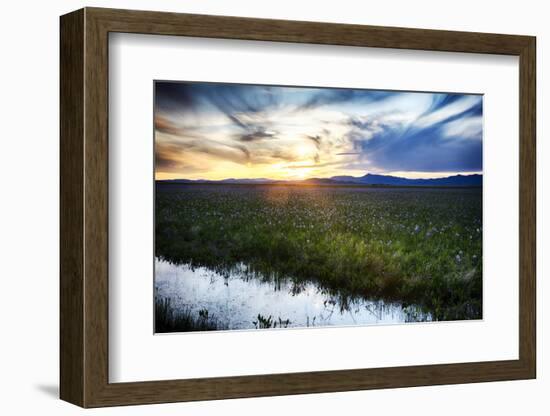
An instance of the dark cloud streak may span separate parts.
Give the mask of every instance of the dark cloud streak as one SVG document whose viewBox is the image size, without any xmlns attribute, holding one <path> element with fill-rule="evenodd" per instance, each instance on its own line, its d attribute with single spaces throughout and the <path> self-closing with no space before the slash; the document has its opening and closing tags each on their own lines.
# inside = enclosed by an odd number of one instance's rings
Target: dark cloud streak
<svg viewBox="0 0 550 416">
<path fill-rule="evenodd" d="M 369 90 L 343 89 L 320 89 L 312 97 L 297 107 L 296 111 L 303 111 L 327 105 L 336 104 L 347 102 L 361 102 L 365 103 L 385 100 L 395 94 L 394 92 L 385 91 Z"/>
<path fill-rule="evenodd" d="M 275 138 L 276 137 L 276 133 L 274 132 L 270 132 L 266 131 L 263 127 L 259 127 L 257 130 L 252 132 L 239 135 L 237 135 L 238 140 L 242 141 L 243 142 L 252 142 L 259 141 L 265 139 Z"/>
</svg>

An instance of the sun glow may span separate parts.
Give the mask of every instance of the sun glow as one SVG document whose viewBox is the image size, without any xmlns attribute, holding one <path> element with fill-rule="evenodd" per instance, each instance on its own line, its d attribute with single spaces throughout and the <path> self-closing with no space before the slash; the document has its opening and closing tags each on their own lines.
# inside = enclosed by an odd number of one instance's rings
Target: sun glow
<svg viewBox="0 0 550 416">
<path fill-rule="evenodd" d="M 313 169 L 309 168 L 288 168 L 286 172 L 288 178 L 297 179 L 306 179 L 311 177 Z"/>
<path fill-rule="evenodd" d="M 169 83 L 158 84 L 155 94 L 158 105 L 155 115 L 155 175 L 157 179 L 271 179 L 275 180 L 321 178 L 336 176 L 363 176 L 367 173 L 390 175 L 412 178 L 433 178 L 481 170 L 482 99 L 478 96 L 463 94 L 418 93 L 312 88 L 272 87 L 234 84 Z"/>
<path fill-rule="evenodd" d="M 307 159 L 311 159 L 313 156 L 313 151 L 312 147 L 308 144 L 304 143 L 300 143 L 295 147 L 294 151 L 297 157 L 301 160 Z"/>
</svg>

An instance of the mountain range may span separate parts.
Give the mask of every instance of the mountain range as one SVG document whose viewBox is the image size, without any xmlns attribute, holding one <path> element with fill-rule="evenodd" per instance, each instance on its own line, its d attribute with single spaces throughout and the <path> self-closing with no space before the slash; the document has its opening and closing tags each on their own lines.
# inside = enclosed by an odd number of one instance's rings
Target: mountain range
<svg viewBox="0 0 550 416">
<path fill-rule="evenodd" d="M 333 185 L 358 185 L 381 186 L 394 186 L 398 187 L 409 186 L 424 186 L 465 187 L 481 187 L 483 178 L 481 174 L 463 175 L 460 174 L 442 178 L 424 179 L 415 179 L 393 176 L 367 173 L 366 175 L 358 177 L 350 176 L 335 176 L 328 178 L 312 178 L 304 180 L 276 180 L 263 178 L 245 179 L 236 179 L 232 178 L 220 180 L 192 180 L 186 179 L 158 180 L 157 183 L 186 184 L 190 183 L 227 184 L 310 184 Z"/>
</svg>

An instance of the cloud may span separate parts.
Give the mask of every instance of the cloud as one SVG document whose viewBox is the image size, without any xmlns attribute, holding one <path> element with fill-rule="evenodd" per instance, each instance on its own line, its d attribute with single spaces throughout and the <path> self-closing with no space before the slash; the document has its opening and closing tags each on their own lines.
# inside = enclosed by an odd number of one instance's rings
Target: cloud
<svg viewBox="0 0 550 416">
<path fill-rule="evenodd" d="M 317 149 L 318 151 L 321 147 L 321 145 L 322 139 L 320 135 L 314 135 L 316 136 L 309 135 L 305 135 L 305 136 L 308 140 L 312 141 Z"/>
<path fill-rule="evenodd" d="M 256 131 L 248 133 L 237 135 L 238 140 L 245 142 L 250 142 L 262 140 L 276 137 L 276 132 L 272 131 L 268 131 L 262 127 L 258 127 Z"/>
<path fill-rule="evenodd" d="M 250 170 L 239 170 L 250 177 L 258 166 L 264 176 L 271 165 L 274 173 L 308 166 L 319 177 L 332 174 L 346 174 L 359 169 L 380 172 L 405 171 L 440 172 L 469 172 L 482 170 L 482 97 L 478 95 L 379 91 L 343 89 L 278 87 L 234 84 L 156 82 L 155 87 L 155 121 L 157 167 L 179 173 L 180 177 L 192 176 L 199 168 L 218 177 L 237 165 Z"/>
<path fill-rule="evenodd" d="M 328 162 L 324 163 L 304 164 L 299 164 L 289 165 L 288 168 L 296 170 L 297 169 L 308 169 L 317 168 L 330 167 L 334 167 L 343 165 L 343 163 L 341 162 Z"/>
<path fill-rule="evenodd" d="M 198 138 L 188 137 L 184 140 L 175 140 L 164 138 L 156 139 L 155 144 L 155 155 L 158 167 L 172 167 L 179 163 L 191 159 L 191 154 L 196 153 L 206 154 L 218 158 L 236 163 L 245 164 L 249 162 L 251 156 L 249 151 L 245 146 L 237 144 L 229 144 L 213 140 L 203 137 Z"/>
<path fill-rule="evenodd" d="M 481 113 L 481 101 L 469 101 L 469 107 L 463 104 L 454 105 L 464 99 L 459 97 L 448 100 L 439 100 L 431 108 L 437 111 L 445 110 L 444 116 L 433 117 L 430 123 L 425 122 L 425 117 L 431 117 L 432 113 L 423 116 L 408 124 L 403 123 L 390 125 L 376 122 L 373 134 L 373 123 L 367 123 L 350 132 L 350 138 L 354 143 L 354 147 L 367 156 L 370 162 L 374 167 L 383 171 L 420 171 L 429 172 L 446 171 L 469 172 L 482 170 L 482 120 L 480 116 L 472 116 Z M 456 113 L 448 110 L 452 104 Z"/>
<path fill-rule="evenodd" d="M 374 102 L 383 100 L 392 96 L 394 93 L 387 91 L 365 90 L 343 89 L 330 89 L 318 89 L 304 102 L 297 106 L 297 110 L 302 111 L 328 105 L 344 103 L 345 102 Z"/>
<path fill-rule="evenodd" d="M 197 96 L 192 85 L 184 83 L 172 82 L 161 82 L 157 81 L 154 86 L 155 90 L 155 105 L 157 111 L 185 111 L 194 110 L 199 103 L 197 101 Z"/>
<path fill-rule="evenodd" d="M 467 118 L 453 120 L 444 124 L 442 127 L 442 132 L 445 137 L 456 138 L 468 139 L 472 139 L 479 140 L 482 134 L 482 117 L 465 117 Z"/>
<path fill-rule="evenodd" d="M 432 104 L 428 110 L 415 120 L 414 125 L 421 126 L 426 126 L 467 116 L 477 112 L 481 113 L 481 97 L 476 95 L 450 94 L 441 99 L 441 94 L 434 94 Z"/>
</svg>

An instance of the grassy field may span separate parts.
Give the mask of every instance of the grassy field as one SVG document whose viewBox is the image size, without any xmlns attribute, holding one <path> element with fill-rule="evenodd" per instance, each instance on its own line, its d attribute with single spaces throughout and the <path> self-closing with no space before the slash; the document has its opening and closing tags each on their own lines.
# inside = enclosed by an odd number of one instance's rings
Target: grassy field
<svg viewBox="0 0 550 416">
<path fill-rule="evenodd" d="M 156 185 L 156 256 L 174 263 L 208 267 L 221 273 L 228 273 L 240 264 L 246 264 L 252 276 L 277 279 L 281 277 L 317 283 L 321 288 L 345 296 L 397 301 L 405 305 L 417 305 L 436 320 L 475 319 L 482 316 L 482 188 L 383 188 L 336 186 L 222 185 Z"/>
</svg>

